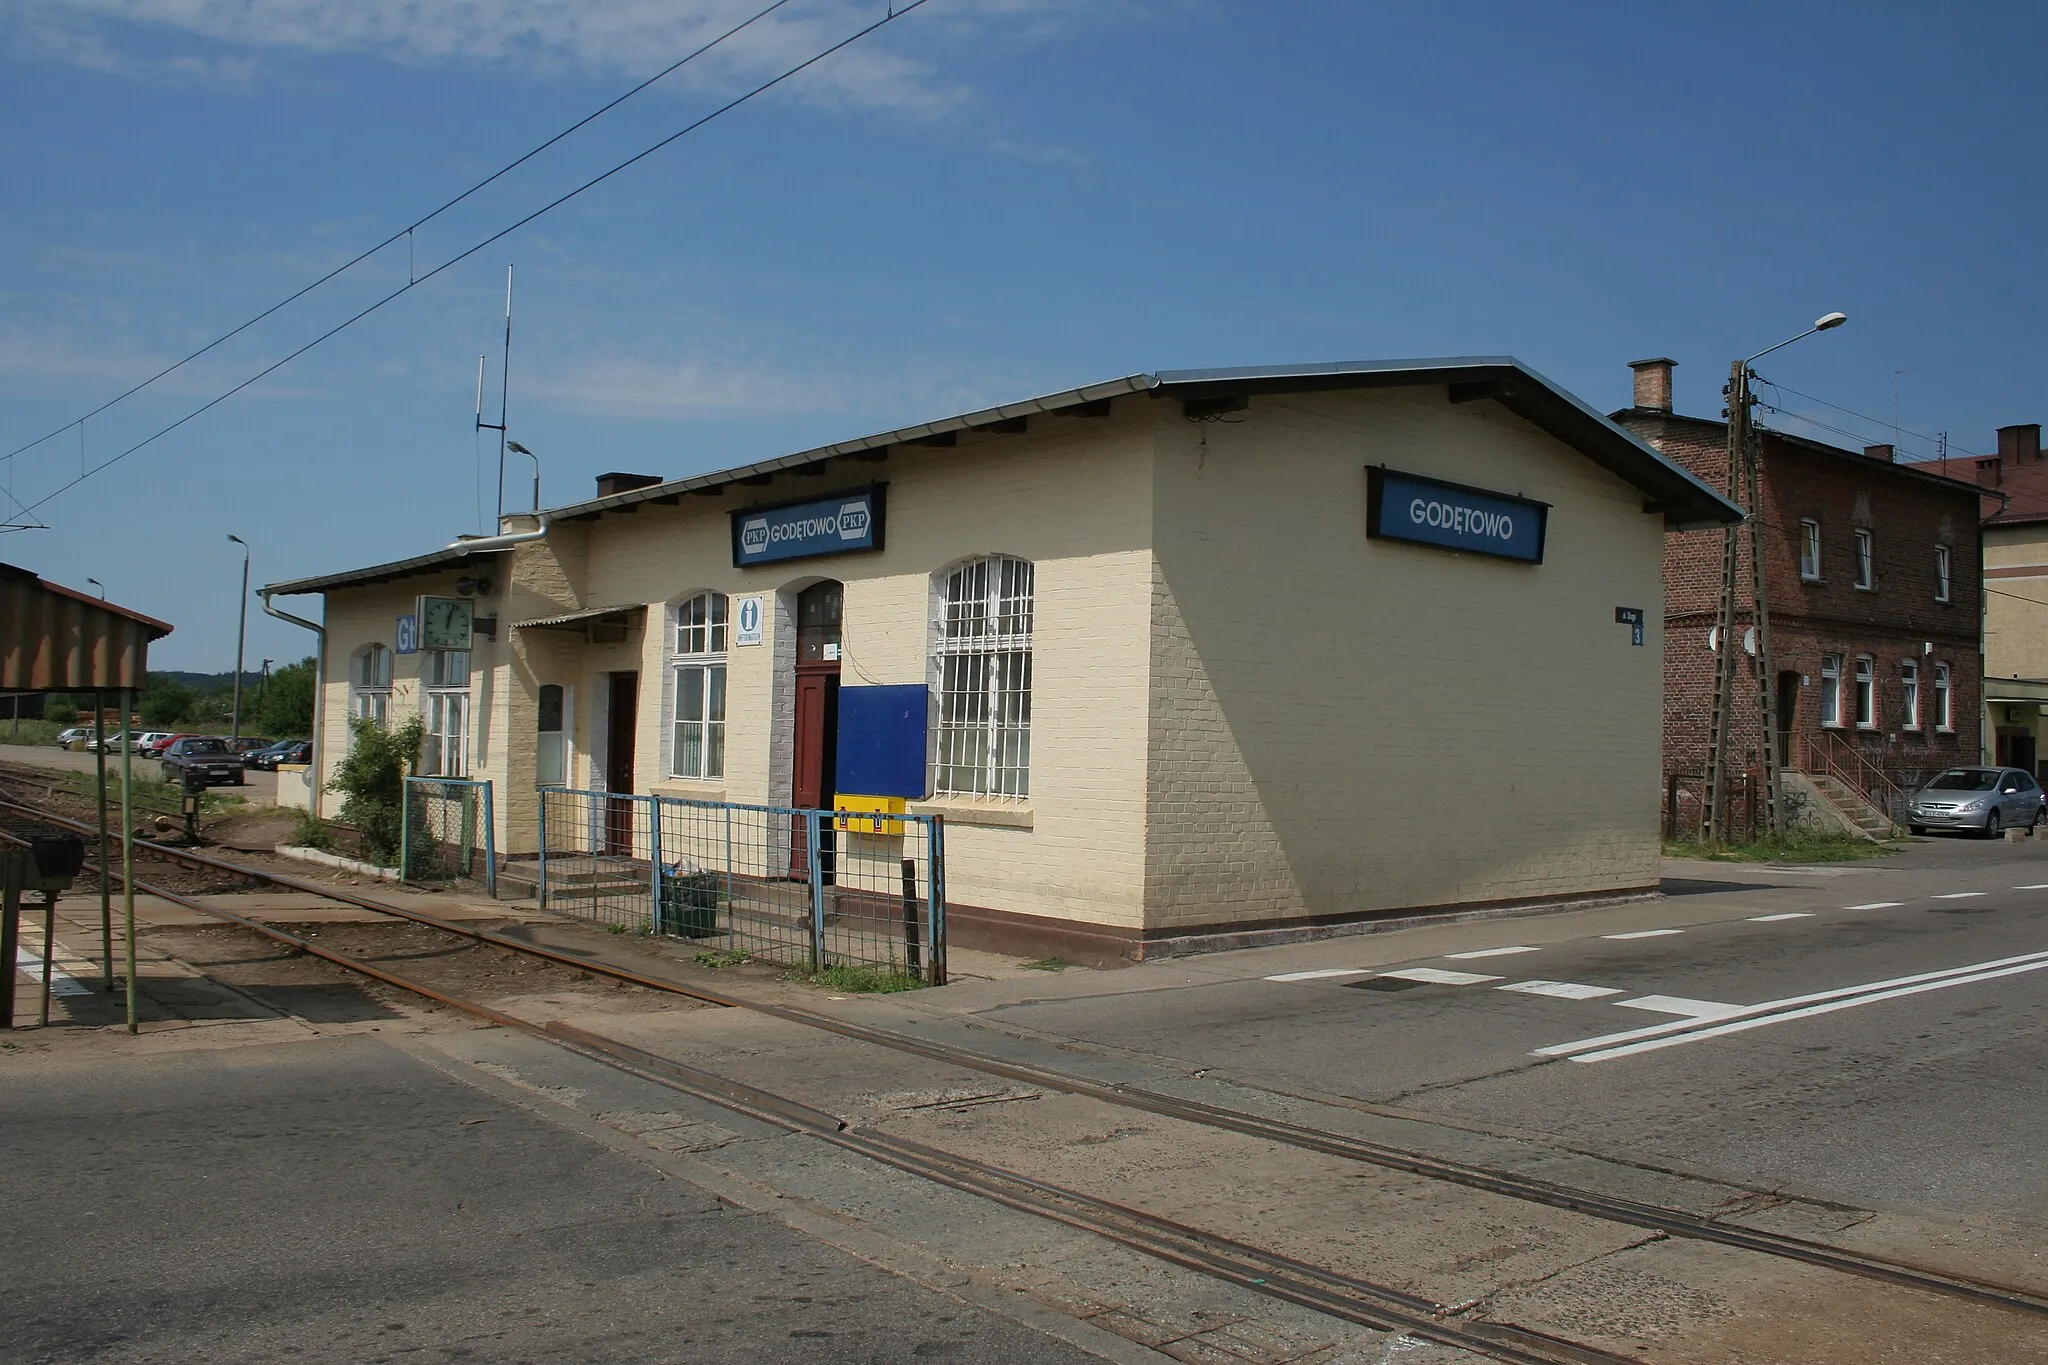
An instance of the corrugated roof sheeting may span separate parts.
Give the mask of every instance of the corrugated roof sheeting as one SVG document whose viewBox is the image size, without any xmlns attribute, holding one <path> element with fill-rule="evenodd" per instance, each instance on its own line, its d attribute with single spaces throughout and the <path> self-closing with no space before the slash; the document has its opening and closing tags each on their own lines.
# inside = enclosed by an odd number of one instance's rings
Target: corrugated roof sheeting
<svg viewBox="0 0 2048 1365">
<path fill-rule="evenodd" d="M 32 691 L 142 688 L 145 679 L 147 647 L 172 631 L 171 625 L 45 581 L 24 570 L 0 564 L 0 691 Z"/>
</svg>

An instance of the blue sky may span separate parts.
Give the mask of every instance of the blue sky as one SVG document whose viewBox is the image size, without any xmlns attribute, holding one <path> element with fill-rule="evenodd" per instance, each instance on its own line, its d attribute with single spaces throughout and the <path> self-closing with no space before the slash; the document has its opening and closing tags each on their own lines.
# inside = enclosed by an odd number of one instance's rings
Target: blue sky
<svg viewBox="0 0 2048 1365">
<path fill-rule="evenodd" d="M 1887 440 L 1897 371 L 1902 426 L 1982 452 L 1999 424 L 2042 419 L 2042 158 L 2030 54 L 2048 39 L 2048 9 L 2018 5 L 1380 5 L 1319 0 L 931 0 L 910 16 L 459 265 L 244 393 L 39 508 L 50 529 L 0 534 L 0 558 L 74 585 L 99 577 L 118 600 L 177 624 L 152 663 L 210 670 L 232 666 L 240 534 L 252 544 L 259 583 L 420 553 L 478 526 L 475 356 L 498 353 L 505 264 L 518 265 L 511 431 L 543 456 L 548 504 L 579 500 L 611 468 L 679 476 L 1101 378 L 1161 368 L 1510 352 L 1605 409 L 1628 401 L 1628 359 L 1675 356 L 1680 409 L 1713 415 L 1728 363 L 1841 308 L 1851 323 L 1762 362 L 1766 377 L 1881 420 L 1878 427 L 1798 399 L 1788 407 Z M 352 256 L 766 2 L 752 0 L 0 0 L 0 438 L 5 451 L 64 424 Z M 883 11 L 872 0 L 794 0 L 774 17 L 414 235 L 411 268 L 424 270 Z M 29 503 L 308 340 L 408 277 L 404 242 L 161 384 L 0 467 L 0 488 Z M 253 614 L 249 658 L 298 658 L 309 637 Z M 513 458 L 507 502 L 523 508 L 527 462 Z"/>
</svg>

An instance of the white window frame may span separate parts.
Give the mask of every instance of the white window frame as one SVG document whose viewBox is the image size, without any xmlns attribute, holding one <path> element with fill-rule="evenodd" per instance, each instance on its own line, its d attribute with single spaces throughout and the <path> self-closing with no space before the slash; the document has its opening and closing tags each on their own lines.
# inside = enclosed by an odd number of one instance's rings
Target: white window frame
<svg viewBox="0 0 2048 1365">
<path fill-rule="evenodd" d="M 453 778 L 469 776 L 469 749 L 471 734 L 471 701 L 472 661 L 469 651 L 426 651 L 422 676 L 424 688 L 422 711 L 426 728 L 420 760 L 420 775 Z"/>
<path fill-rule="evenodd" d="M 1941 732 L 1952 732 L 1953 726 L 1951 677 L 1949 665 L 1944 662 L 1935 662 L 1934 670 L 1935 729 Z"/>
<path fill-rule="evenodd" d="M 694 781 L 723 781 L 726 746 L 728 697 L 727 649 L 730 643 L 730 600 L 726 594 L 706 590 L 682 598 L 671 606 L 668 632 L 669 720 L 666 767 L 671 778 Z M 694 704 L 686 705 L 686 694 L 694 694 Z"/>
<path fill-rule="evenodd" d="M 1853 661 L 1853 700 L 1856 729 L 1876 729 L 1878 724 L 1878 702 L 1874 659 L 1868 655 L 1858 655 Z"/>
<path fill-rule="evenodd" d="M 1820 524 L 1816 519 L 1801 519 L 1800 577 L 1804 581 L 1819 581 L 1821 576 L 1821 545 Z"/>
<path fill-rule="evenodd" d="M 1920 689 L 1919 666 L 1915 660 L 1904 660 L 1901 667 L 1904 712 L 1903 729 L 1916 732 L 1921 729 L 1920 716 Z"/>
<path fill-rule="evenodd" d="M 387 724 L 392 685 L 393 653 L 385 645 L 373 642 L 363 647 L 351 661 L 351 714 L 359 719 L 370 721 L 381 726 Z"/>
<path fill-rule="evenodd" d="M 1820 672 L 1821 680 L 1821 722 L 1824 727 L 1842 728 L 1841 683 L 1842 656 L 1835 654 L 1824 654 L 1821 658 Z"/>
<path fill-rule="evenodd" d="M 1854 553 L 1855 589 L 1862 591 L 1874 591 L 1874 544 L 1872 532 L 1866 529 L 1857 529 L 1852 532 L 1852 548 Z"/>
<path fill-rule="evenodd" d="M 1951 595 L 1951 548 L 1945 545 L 1936 547 L 1936 588 L 1934 600 L 1938 603 L 1949 603 Z"/>
<path fill-rule="evenodd" d="M 935 576 L 932 668 L 937 709 L 933 792 L 937 796 L 1025 802 L 1030 794 L 1030 718 L 1035 616 L 1035 564 L 1006 554 L 966 560 Z"/>
<path fill-rule="evenodd" d="M 537 789 L 568 786 L 569 688 L 564 684 L 544 683 L 536 687 L 535 746 L 535 784 Z M 550 687 L 560 695 L 559 727 L 553 731 L 541 728 L 541 705 Z M 552 781 L 548 772 L 551 767 L 554 771 Z"/>
</svg>

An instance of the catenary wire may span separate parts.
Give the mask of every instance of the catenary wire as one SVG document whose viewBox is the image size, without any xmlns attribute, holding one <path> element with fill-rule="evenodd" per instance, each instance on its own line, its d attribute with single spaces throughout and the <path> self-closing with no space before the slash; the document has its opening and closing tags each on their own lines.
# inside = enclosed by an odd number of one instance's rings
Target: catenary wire
<svg viewBox="0 0 2048 1365">
<path fill-rule="evenodd" d="M 1890 430 L 1940 448 L 1941 438 L 1898 426 L 1889 421 L 1859 412 L 1757 375 L 1755 382 L 1779 392 L 1799 397 L 1868 423 L 1877 428 Z M 1859 441 L 1865 440 L 1864 436 L 1797 415 L 1781 407 L 1773 410 Z M 1948 448 L 1950 458 L 1987 458 L 1951 444 Z"/>
<path fill-rule="evenodd" d="M 73 488 L 222 403 L 448 269 L 662 149 L 881 28 L 924 6 L 930 0 L 909 0 L 863 28 L 794 65 L 521 218 L 378 299 L 301 346 L 217 396 L 63 484 L 21 510 L 30 515 Z"/>
<path fill-rule="evenodd" d="M 163 379 L 404 238 L 550 148 L 681 68 L 791 2 L 775 0 L 764 8 L 536 146 L 391 235 L 254 316 L 88 412 L 0 456 L 7 461 L 104 412 Z"/>
</svg>

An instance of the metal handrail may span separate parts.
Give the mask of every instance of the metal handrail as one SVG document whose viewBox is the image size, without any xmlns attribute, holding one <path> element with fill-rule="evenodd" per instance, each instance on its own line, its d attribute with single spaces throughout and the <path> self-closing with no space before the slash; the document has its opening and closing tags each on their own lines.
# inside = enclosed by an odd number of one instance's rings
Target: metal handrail
<svg viewBox="0 0 2048 1365">
<path fill-rule="evenodd" d="M 1836 779 L 1860 794 L 1897 826 L 1899 811 L 1905 803 L 1907 793 L 1878 766 L 1833 731 L 1824 731 L 1819 737 L 1799 735 L 1803 770 L 1811 773 L 1817 771 Z"/>
</svg>

